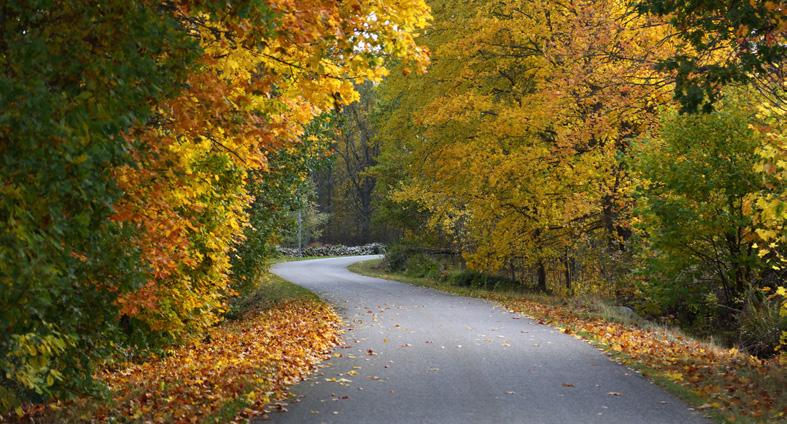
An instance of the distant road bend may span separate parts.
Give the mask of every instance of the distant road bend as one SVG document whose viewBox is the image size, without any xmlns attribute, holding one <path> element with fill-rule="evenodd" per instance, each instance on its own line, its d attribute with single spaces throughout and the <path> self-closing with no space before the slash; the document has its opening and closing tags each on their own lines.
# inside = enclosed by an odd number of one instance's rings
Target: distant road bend
<svg viewBox="0 0 787 424">
<path fill-rule="evenodd" d="M 298 400 L 291 402 L 286 413 L 271 413 L 274 423 L 546 423 L 642 423 L 687 424 L 708 422 L 682 402 L 629 369 L 611 361 L 599 351 L 582 341 L 482 300 L 451 295 L 420 287 L 358 275 L 345 270 L 349 264 L 379 256 L 357 256 L 281 263 L 274 266 L 273 273 L 315 292 L 335 306 L 346 322 L 345 344 L 317 375 L 293 387 Z"/>
</svg>

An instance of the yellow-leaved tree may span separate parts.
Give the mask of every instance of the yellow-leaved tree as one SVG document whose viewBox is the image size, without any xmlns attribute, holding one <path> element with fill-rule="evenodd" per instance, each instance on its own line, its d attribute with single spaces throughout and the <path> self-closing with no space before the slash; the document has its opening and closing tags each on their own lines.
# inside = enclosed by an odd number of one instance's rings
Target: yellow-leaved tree
<svg viewBox="0 0 787 424">
<path fill-rule="evenodd" d="M 385 60 L 397 58 L 417 70 L 424 70 L 429 55 L 413 41 L 417 30 L 426 26 L 430 10 L 422 0 L 385 2 L 362 0 L 345 2 L 276 0 L 236 13 L 220 8 L 213 11 L 192 8 L 189 2 L 177 2 L 176 12 L 199 42 L 203 53 L 180 95 L 157 106 L 153 124 L 138 126 L 126 134 L 126 141 L 134 152 L 135 164 L 115 170 L 116 179 L 126 194 L 116 206 L 115 221 L 130 222 L 141 230 L 134 240 L 151 275 L 145 287 L 119 298 L 118 303 L 131 331 L 141 325 L 164 337 L 176 339 L 198 334 L 221 319 L 228 296 L 233 294 L 230 287 L 232 247 L 242 240 L 252 198 L 247 189 L 249 172 L 264 176 L 268 155 L 281 149 L 293 149 L 309 123 L 322 113 L 358 99 L 353 85 L 369 80 L 378 82 L 386 73 Z"/>
<path fill-rule="evenodd" d="M 449 235 L 473 269 L 506 275 L 546 289 L 571 291 L 577 278 L 591 283 L 612 278 L 614 265 L 630 232 L 631 179 L 622 161 L 630 140 L 652 126 L 657 105 L 668 99 L 665 81 L 649 66 L 672 47 L 662 41 L 667 30 L 660 22 L 634 15 L 624 1 L 476 2 L 463 13 L 454 1 L 435 3 L 435 27 L 424 36 L 424 43 L 434 49 L 432 72 L 416 81 L 392 78 L 382 89 L 391 106 L 388 118 L 403 130 L 388 132 L 382 160 L 405 153 L 405 171 L 391 187 L 391 197 L 400 202 L 409 202 L 428 212 L 430 225 Z"/>
<path fill-rule="evenodd" d="M 787 319 L 787 290 L 784 283 L 787 276 L 787 216 L 787 138 L 785 124 L 785 110 L 772 102 L 763 100 L 758 116 L 760 125 L 754 129 L 762 134 L 762 142 L 757 152 L 760 160 L 755 166 L 755 171 L 762 175 L 766 189 L 749 197 L 746 206 L 754 219 L 756 241 L 760 257 L 764 259 L 769 267 L 765 277 L 767 285 L 776 286 L 776 293 L 770 294 L 780 301 L 780 315 L 782 319 Z M 787 343 L 787 331 L 782 330 L 779 349 L 784 359 Z"/>
</svg>

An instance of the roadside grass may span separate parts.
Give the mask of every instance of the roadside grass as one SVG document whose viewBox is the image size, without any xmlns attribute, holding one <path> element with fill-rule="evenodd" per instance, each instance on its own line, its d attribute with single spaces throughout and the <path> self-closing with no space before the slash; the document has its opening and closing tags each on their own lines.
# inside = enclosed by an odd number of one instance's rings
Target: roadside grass
<svg viewBox="0 0 787 424">
<path fill-rule="evenodd" d="M 307 289 L 287 281 L 269 272 L 262 275 L 256 289 L 248 295 L 237 300 L 233 303 L 232 308 L 227 314 L 227 318 L 233 320 L 245 318 L 251 311 L 264 311 L 285 303 L 289 301 L 311 301 L 320 302 L 320 298 L 315 294 Z"/>
<path fill-rule="evenodd" d="M 245 422 L 251 417 L 265 414 L 266 405 L 287 397 L 287 387 L 306 377 L 323 360 L 328 358 L 332 349 L 339 341 L 340 319 L 333 309 L 311 292 L 271 274 L 266 274 L 255 291 L 236 306 L 232 317 L 211 330 L 203 340 L 169 350 L 166 355 L 135 363 L 117 363 L 98 372 L 96 377 L 109 388 L 109 396 L 55 401 L 29 408 L 21 421 L 38 422 L 195 422 L 210 423 Z"/>
<path fill-rule="evenodd" d="M 317 259 L 335 258 L 337 256 L 304 256 L 300 257 L 296 256 L 289 256 L 282 255 L 272 258 L 270 263 L 273 264 L 288 262 L 301 261 Z"/>
<path fill-rule="evenodd" d="M 614 360 L 628 366 L 718 422 L 743 423 L 784 422 L 787 417 L 787 375 L 778 358 L 764 361 L 734 349 L 726 349 L 709 342 L 697 340 L 687 336 L 678 329 L 661 326 L 596 298 L 564 298 L 505 287 L 499 290 L 455 285 L 450 279 L 443 280 L 388 272 L 382 268 L 382 259 L 355 263 L 348 270 L 364 275 L 393 280 L 431 288 L 458 295 L 481 298 L 493 301 L 512 311 L 528 316 L 539 323 L 553 326 L 563 332 L 587 341 L 604 352 Z"/>
</svg>

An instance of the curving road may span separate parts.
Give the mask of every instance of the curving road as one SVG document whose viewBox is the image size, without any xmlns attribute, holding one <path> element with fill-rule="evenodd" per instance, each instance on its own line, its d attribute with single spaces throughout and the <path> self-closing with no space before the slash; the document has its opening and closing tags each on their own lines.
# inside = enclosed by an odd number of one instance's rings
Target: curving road
<svg viewBox="0 0 787 424">
<path fill-rule="evenodd" d="M 273 273 L 313 291 L 337 307 L 346 323 L 345 343 L 317 374 L 294 387 L 295 399 L 286 407 L 290 412 L 270 414 L 272 421 L 278 423 L 624 423 L 706 423 L 704 419 L 681 402 L 629 369 L 613 362 L 590 345 L 482 300 L 450 295 L 420 287 L 357 275 L 346 270 L 347 265 L 378 256 L 355 256 L 284 263 L 274 266 Z"/>
</svg>

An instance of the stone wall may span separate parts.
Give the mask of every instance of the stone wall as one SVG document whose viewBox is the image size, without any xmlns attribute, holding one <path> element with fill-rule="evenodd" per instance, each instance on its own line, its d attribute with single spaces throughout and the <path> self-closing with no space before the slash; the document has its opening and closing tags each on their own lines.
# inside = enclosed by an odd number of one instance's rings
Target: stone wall
<svg viewBox="0 0 787 424">
<path fill-rule="evenodd" d="M 385 254 L 385 245 L 378 243 L 372 243 L 367 245 L 359 246 L 329 245 L 304 247 L 302 256 L 297 248 L 277 247 L 277 251 L 282 255 L 286 256 L 297 257 L 306 256 L 304 257 L 316 256 L 320 257 L 341 256 L 371 255 L 376 254 Z"/>
</svg>

